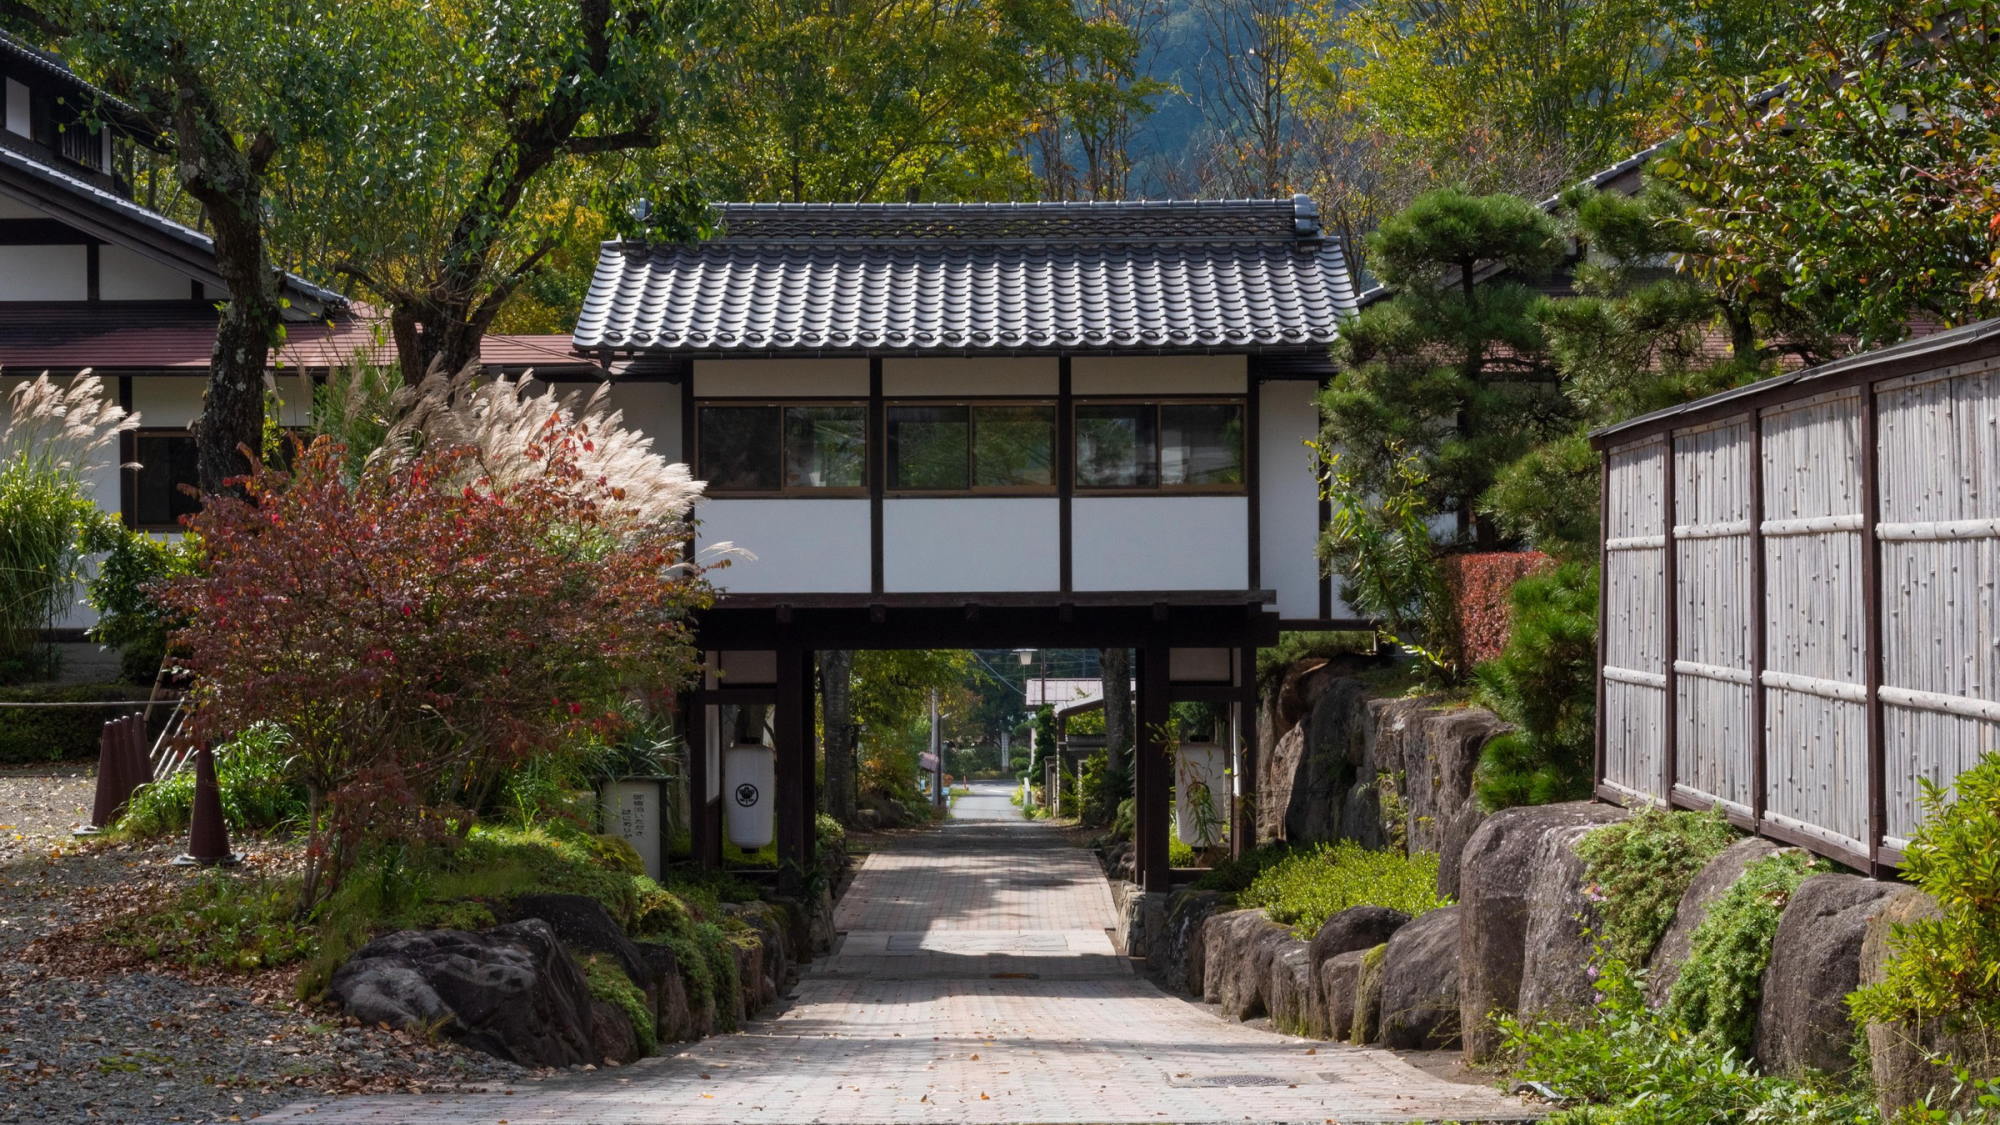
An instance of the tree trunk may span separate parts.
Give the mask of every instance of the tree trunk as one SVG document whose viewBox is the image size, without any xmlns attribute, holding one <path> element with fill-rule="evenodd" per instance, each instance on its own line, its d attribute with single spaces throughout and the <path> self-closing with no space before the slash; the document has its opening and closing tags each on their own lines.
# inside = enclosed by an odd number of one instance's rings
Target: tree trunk
<svg viewBox="0 0 2000 1125">
<path fill-rule="evenodd" d="M 1133 742 L 1130 661 L 1130 651 L 1122 648 L 1101 650 L 1102 693 L 1105 704 L 1105 737 L 1109 769 L 1115 772 L 1123 769 Z"/>
<path fill-rule="evenodd" d="M 828 813 L 845 826 L 853 824 L 856 818 L 856 728 L 852 718 L 851 691 L 853 652 L 845 649 L 820 652 L 820 665 L 825 754 L 825 802 Z"/>
<path fill-rule="evenodd" d="M 213 230 L 216 264 L 230 294 L 219 318 L 202 413 L 194 425 L 199 488 L 205 496 L 223 492 L 225 480 L 246 474 L 252 462 L 241 451 L 248 448 L 253 458 L 261 453 L 265 412 L 265 379 L 270 349 L 282 320 L 279 274 L 271 265 L 262 227 L 262 164 L 268 157 L 261 144 L 246 153 L 212 117 L 213 108 L 206 98 L 189 93 L 177 108 L 176 127 L 181 140 L 180 175 L 189 193 L 202 204 Z"/>
</svg>

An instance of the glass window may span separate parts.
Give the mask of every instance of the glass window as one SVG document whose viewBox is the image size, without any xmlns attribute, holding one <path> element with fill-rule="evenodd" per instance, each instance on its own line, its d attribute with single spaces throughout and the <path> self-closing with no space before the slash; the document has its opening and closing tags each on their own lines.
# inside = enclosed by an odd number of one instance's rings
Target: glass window
<svg viewBox="0 0 2000 1125">
<path fill-rule="evenodd" d="M 782 447 L 781 408 L 774 406 L 704 406 L 700 409 L 698 432 L 700 475 L 713 491 L 779 491 L 781 484 Z"/>
<path fill-rule="evenodd" d="M 788 488 L 860 488 L 865 486 L 866 408 L 859 406 L 789 406 L 784 408 L 785 483 Z"/>
<path fill-rule="evenodd" d="M 1157 448 L 1155 431 L 1157 406 L 1149 404 L 1095 404 L 1076 407 L 1076 483 L 1079 488 L 1154 488 L 1158 482 Z"/>
<path fill-rule="evenodd" d="M 965 490 L 968 486 L 969 407 L 956 405 L 900 406 L 888 408 L 886 421 L 890 463 L 889 488 L 893 490 Z"/>
<path fill-rule="evenodd" d="M 132 478 L 134 494 L 133 516 L 136 527 L 163 528 L 178 526 L 179 517 L 196 512 L 200 506 L 199 499 L 183 490 L 184 485 L 195 485 L 199 478 L 194 437 L 185 432 L 141 432 L 134 436 L 134 458 L 141 465 Z"/>
<path fill-rule="evenodd" d="M 1165 486 L 1226 486 L 1242 484 L 1242 408 L 1231 404 L 1164 404 L 1160 407 L 1161 483 Z"/>
<path fill-rule="evenodd" d="M 989 405 L 972 407 L 974 431 L 974 485 L 980 488 L 1046 488 L 1054 486 L 1053 450 L 1055 426 L 1055 408 L 1043 405 Z"/>
</svg>

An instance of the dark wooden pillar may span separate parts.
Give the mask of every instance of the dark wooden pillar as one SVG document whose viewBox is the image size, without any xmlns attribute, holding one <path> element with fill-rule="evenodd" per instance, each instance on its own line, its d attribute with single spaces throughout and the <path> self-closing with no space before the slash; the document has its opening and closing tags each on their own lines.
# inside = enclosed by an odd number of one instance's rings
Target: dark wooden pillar
<svg viewBox="0 0 2000 1125">
<path fill-rule="evenodd" d="M 687 763 L 687 796 L 690 855 L 697 868 L 712 870 L 720 866 L 720 808 L 710 803 L 708 794 L 712 784 L 709 774 L 707 704 L 702 692 L 690 692 L 683 696 L 682 734 Z M 711 856 L 709 845 L 712 838 L 719 845 Z"/>
<path fill-rule="evenodd" d="M 777 651 L 775 717 L 775 833 L 781 892 L 793 895 L 802 889 L 806 871 L 810 870 L 811 834 L 807 831 L 811 760 L 807 743 L 812 722 L 810 677 L 805 673 L 809 655 L 793 647 Z"/>
<path fill-rule="evenodd" d="M 1166 738 L 1169 715 L 1169 650 L 1164 643 L 1148 643 L 1139 653 L 1139 719 L 1134 752 L 1136 784 L 1135 819 L 1135 865 L 1141 890 L 1165 892 L 1170 889 L 1168 832 L 1171 819 L 1170 798 L 1170 774 Z"/>
<path fill-rule="evenodd" d="M 1256 646 L 1246 645 L 1239 649 L 1237 675 L 1238 683 L 1237 737 L 1240 749 L 1235 766 L 1232 788 L 1232 816 L 1230 828 L 1230 850 L 1233 857 L 1240 857 L 1256 846 L 1257 814 L 1258 698 L 1256 676 Z"/>
<path fill-rule="evenodd" d="M 801 715 L 801 808 L 804 870 L 810 872 L 817 869 L 817 816 L 819 809 L 818 782 L 819 756 L 817 709 L 818 678 L 816 674 L 816 653 L 810 649 L 799 653 L 801 689 L 798 707 Z"/>
</svg>

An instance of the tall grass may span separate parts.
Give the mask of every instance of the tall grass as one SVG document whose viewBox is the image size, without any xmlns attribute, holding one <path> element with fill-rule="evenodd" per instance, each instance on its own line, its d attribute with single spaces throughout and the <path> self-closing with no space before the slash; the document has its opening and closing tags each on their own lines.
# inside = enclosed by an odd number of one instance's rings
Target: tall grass
<svg viewBox="0 0 2000 1125">
<path fill-rule="evenodd" d="M 106 466 L 120 434 L 138 425 L 138 418 L 107 398 L 100 379 L 86 374 L 61 383 L 45 375 L 17 384 L 7 397 L 4 425 L 0 425 L 0 683 L 40 678 L 54 672 L 52 652 L 40 640 L 73 602 L 89 530 L 110 519 L 93 503 L 91 475 Z"/>
</svg>

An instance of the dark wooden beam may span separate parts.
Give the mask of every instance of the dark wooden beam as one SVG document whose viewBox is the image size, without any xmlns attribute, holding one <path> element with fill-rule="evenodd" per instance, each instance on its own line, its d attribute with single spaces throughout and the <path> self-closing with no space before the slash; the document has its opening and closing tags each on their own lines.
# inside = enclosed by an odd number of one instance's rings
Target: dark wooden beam
<svg viewBox="0 0 2000 1125">
<path fill-rule="evenodd" d="M 1135 807 L 1135 868 L 1141 890 L 1163 893 L 1171 889 L 1168 836 L 1171 820 L 1170 763 L 1166 741 L 1170 716 L 1169 646 L 1156 640 L 1137 650 L 1139 692 L 1135 755 L 1136 798 Z"/>
<path fill-rule="evenodd" d="M 811 695 L 804 673 L 805 660 L 799 648 L 785 648 L 777 653 L 778 700 L 775 710 L 775 830 L 781 889 L 788 895 L 797 895 L 804 890 L 806 872 L 810 871 L 810 841 L 804 830 L 810 766 L 806 753 L 811 714 L 803 704 Z"/>
<path fill-rule="evenodd" d="M 1247 644 L 1239 650 L 1237 732 L 1239 747 L 1232 790 L 1231 856 L 1239 858 L 1256 846 L 1257 825 L 1258 701 L 1256 677 L 1256 646 Z"/>
<path fill-rule="evenodd" d="M 1867 854 L 1869 873 L 1879 878 L 1891 874 L 1882 854 L 1887 819 L 1885 718 L 1880 693 L 1883 682 L 1884 658 L 1884 612 L 1881 575 L 1881 547 L 1877 531 L 1882 508 L 1879 456 L 1879 408 L 1874 386 L 1864 387 L 1861 398 L 1859 471 L 1862 494 L 1861 569 L 1865 637 L 1863 659 L 1865 687 L 1865 750 L 1867 797 L 1865 836 L 1861 842 Z"/>
<path fill-rule="evenodd" d="M 1073 540 L 1072 517 L 1075 486 L 1075 452 L 1071 356 L 1066 353 L 1058 358 L 1058 378 L 1056 452 L 1059 533 L 1059 590 L 1070 591 L 1073 587 Z"/>
<path fill-rule="evenodd" d="M 708 761 L 707 703 L 696 693 L 690 693 L 682 699 L 682 741 L 687 761 L 687 797 L 691 859 L 702 870 L 713 870 L 716 865 L 708 854 L 706 843 L 709 837 L 710 819 L 717 811 L 707 800 L 710 784 Z"/>
</svg>

